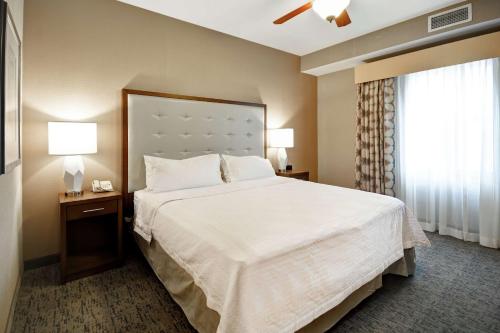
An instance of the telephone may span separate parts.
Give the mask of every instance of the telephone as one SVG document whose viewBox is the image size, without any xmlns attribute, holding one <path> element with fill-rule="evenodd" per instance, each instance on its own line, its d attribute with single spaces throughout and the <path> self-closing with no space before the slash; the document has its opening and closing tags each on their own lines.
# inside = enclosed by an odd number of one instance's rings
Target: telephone
<svg viewBox="0 0 500 333">
<path fill-rule="evenodd" d="M 92 191 L 95 192 L 109 192 L 113 191 L 112 183 L 109 181 L 105 181 L 93 180 L 92 183 Z"/>
</svg>

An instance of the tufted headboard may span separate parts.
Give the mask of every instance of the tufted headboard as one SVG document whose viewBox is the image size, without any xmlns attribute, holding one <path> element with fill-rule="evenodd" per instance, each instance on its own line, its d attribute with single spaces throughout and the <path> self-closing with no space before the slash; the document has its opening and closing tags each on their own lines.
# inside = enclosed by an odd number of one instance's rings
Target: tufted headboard
<svg viewBox="0 0 500 333">
<path fill-rule="evenodd" d="M 251 155 L 266 156 L 266 105 L 260 104 L 153 92 L 124 89 L 122 93 L 122 102 L 123 136 L 122 140 L 123 152 L 122 190 L 124 195 L 126 213 L 130 213 L 132 209 L 133 192 L 145 187 L 145 170 L 143 156 L 148 155 L 174 159 L 182 159 L 212 153 L 219 153 L 242 156 Z"/>
</svg>

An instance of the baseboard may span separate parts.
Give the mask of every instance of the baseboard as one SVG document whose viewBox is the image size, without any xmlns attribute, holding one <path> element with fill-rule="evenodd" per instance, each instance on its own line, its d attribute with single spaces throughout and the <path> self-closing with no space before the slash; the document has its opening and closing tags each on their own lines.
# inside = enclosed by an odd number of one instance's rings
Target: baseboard
<svg viewBox="0 0 500 333">
<path fill-rule="evenodd" d="M 29 270 L 37 268 L 54 264 L 58 263 L 60 261 L 60 257 L 59 254 L 53 254 L 55 255 L 50 255 L 25 261 L 24 264 L 24 270 Z"/>
<path fill-rule="evenodd" d="M 18 297 L 19 292 L 21 285 L 23 272 L 21 272 L 17 282 L 15 290 L 11 304 L 7 321 L 6 329 L 5 333 L 11 332 L 14 317 L 15 309 Z"/>
</svg>

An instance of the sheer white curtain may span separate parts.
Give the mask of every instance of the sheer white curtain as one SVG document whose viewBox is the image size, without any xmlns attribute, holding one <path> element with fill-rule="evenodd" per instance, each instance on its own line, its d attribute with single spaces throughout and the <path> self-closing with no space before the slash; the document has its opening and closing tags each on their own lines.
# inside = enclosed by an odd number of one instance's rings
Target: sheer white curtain
<svg viewBox="0 0 500 333">
<path fill-rule="evenodd" d="M 500 77 L 499 58 L 496 58 L 426 71 L 398 77 L 397 102 L 397 186 L 396 191 L 399 198 L 404 201 L 417 217 L 426 231 L 434 231 L 466 240 L 478 242 L 482 245 L 495 248 L 500 248 L 500 107 L 499 100 L 500 88 L 499 81 Z"/>
</svg>

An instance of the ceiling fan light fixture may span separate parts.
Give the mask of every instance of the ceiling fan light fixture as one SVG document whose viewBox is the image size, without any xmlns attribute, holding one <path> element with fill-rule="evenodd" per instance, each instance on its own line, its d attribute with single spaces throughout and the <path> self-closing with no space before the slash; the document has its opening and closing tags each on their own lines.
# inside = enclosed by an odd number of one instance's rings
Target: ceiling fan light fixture
<svg viewBox="0 0 500 333">
<path fill-rule="evenodd" d="M 337 18 L 342 12 L 344 10 L 349 6 L 351 0 L 315 0 L 312 5 L 313 10 L 321 17 L 325 20 L 332 16 Z"/>
</svg>

